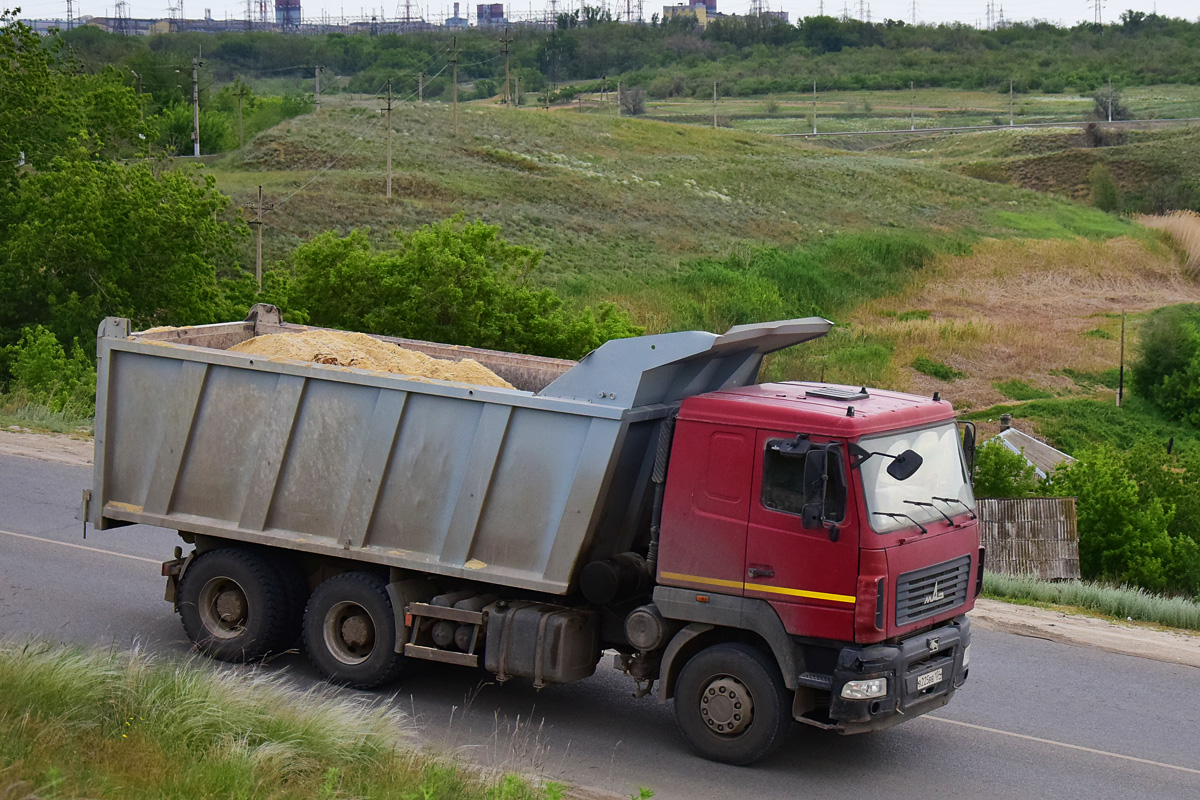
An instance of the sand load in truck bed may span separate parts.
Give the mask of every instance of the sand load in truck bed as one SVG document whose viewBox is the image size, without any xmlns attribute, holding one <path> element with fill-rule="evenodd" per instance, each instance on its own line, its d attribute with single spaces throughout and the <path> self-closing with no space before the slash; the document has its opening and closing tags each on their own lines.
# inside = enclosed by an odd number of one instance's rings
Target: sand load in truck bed
<svg viewBox="0 0 1200 800">
<path fill-rule="evenodd" d="M 308 362 L 395 373 L 411 377 L 503 388 L 514 388 L 493 372 L 472 359 L 453 361 L 438 359 L 382 341 L 361 333 L 324 330 L 313 330 L 293 333 L 271 334 L 256 337 L 230 348 L 231 351 Z"/>
</svg>

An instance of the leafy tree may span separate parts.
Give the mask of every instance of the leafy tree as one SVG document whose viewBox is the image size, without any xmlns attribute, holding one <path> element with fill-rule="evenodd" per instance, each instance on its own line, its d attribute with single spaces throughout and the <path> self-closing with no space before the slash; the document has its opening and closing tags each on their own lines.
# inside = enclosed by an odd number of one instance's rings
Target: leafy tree
<svg viewBox="0 0 1200 800">
<path fill-rule="evenodd" d="M 1185 304 L 1158 309 L 1142 323 L 1139 336 L 1140 341 L 1138 355 L 1131 368 L 1131 383 L 1137 393 L 1157 406 L 1171 418 L 1200 426 L 1200 304 Z"/>
<path fill-rule="evenodd" d="M 1167 531 L 1173 514 L 1157 497 L 1142 498 L 1136 480 L 1125 470 L 1122 454 L 1106 447 L 1080 452 L 1078 462 L 1058 468 L 1046 486 L 1053 496 L 1076 496 L 1081 575 L 1087 579 L 1100 579 L 1140 586 L 1150 591 L 1159 592 L 1172 588 L 1169 583 L 1173 546 Z"/>
<path fill-rule="evenodd" d="M 541 252 L 502 241 L 497 227 L 478 222 L 464 222 L 461 216 L 408 233 L 394 233 L 395 246 L 376 250 L 364 232 L 358 230 L 343 238 L 328 232 L 299 247 L 290 257 L 295 277 L 287 289 L 288 307 L 302 309 L 314 324 L 391 335 L 557 357 L 577 358 L 609 339 L 639 334 L 641 330 L 611 304 L 576 312 L 568 311 L 554 291 L 529 287 L 529 278 L 541 259 Z"/>
<path fill-rule="evenodd" d="M 1036 469 L 1024 458 L 1023 454 L 1016 453 L 999 441 L 989 441 L 977 449 L 974 479 L 974 491 L 977 497 L 988 498 L 1015 498 L 1028 496 L 1038 489 L 1038 477 Z"/>
<path fill-rule="evenodd" d="M 27 163 L 40 168 L 47 167 L 54 158 L 83 145 L 94 155 L 114 156 L 131 146 L 141 149 L 144 140 L 140 101 L 130 87 L 124 86 L 116 70 L 107 69 L 95 75 L 78 75 L 78 68 L 58 36 L 42 37 L 15 18 L 15 12 L 0 11 L 0 164 L 12 169 L 23 154 Z M 85 140 L 78 137 L 83 129 L 93 134 Z"/>
<path fill-rule="evenodd" d="M 1120 208 L 1120 194 L 1111 172 L 1105 164 L 1096 162 L 1090 170 L 1088 175 L 1092 204 L 1103 211 L 1114 212 Z"/>
<path fill-rule="evenodd" d="M 82 147 L 73 158 L 58 157 L 50 170 L 25 176 L 20 182 L 7 213 L 9 223 L 0 230 L 0 335 L 12 343 L 19 328 L 33 324 L 43 325 L 64 342 L 93 340 L 98 321 L 106 315 L 128 316 L 138 327 L 209 322 L 227 314 L 218 276 L 234 278 L 240 270 L 234 262 L 236 236 L 245 226 L 219 219 L 229 200 L 214 189 L 214 179 L 182 171 L 157 172 L 150 163 L 122 164 L 92 161 Z"/>
</svg>

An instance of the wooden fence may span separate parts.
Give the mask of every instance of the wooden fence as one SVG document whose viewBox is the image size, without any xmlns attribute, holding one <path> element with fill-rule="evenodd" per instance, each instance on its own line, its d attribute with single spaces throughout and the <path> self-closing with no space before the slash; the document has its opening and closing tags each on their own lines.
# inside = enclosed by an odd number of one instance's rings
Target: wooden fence
<svg viewBox="0 0 1200 800">
<path fill-rule="evenodd" d="M 1007 575 L 1030 575 L 1045 580 L 1079 579 L 1080 575 L 1078 548 L 1078 534 L 1075 498 L 1031 498 L 1027 499 L 983 499 L 977 501 L 981 540 L 986 549 L 986 568 L 990 571 Z"/>
</svg>

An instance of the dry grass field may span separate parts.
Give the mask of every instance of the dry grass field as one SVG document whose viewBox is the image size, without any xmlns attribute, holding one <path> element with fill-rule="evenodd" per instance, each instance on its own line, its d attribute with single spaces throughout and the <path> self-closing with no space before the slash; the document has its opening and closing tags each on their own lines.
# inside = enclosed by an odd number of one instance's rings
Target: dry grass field
<svg viewBox="0 0 1200 800">
<path fill-rule="evenodd" d="M 1121 312 L 1133 321 L 1139 313 L 1174 303 L 1200 302 L 1200 287 L 1193 272 L 1171 248 L 1122 237 L 1108 240 L 989 240 L 977 244 L 969 256 L 940 256 L 907 292 L 867 303 L 855 313 L 852 320 L 870 334 L 893 342 L 897 383 L 921 394 L 938 390 L 962 408 L 979 408 L 1013 399 L 995 386 L 1017 378 L 1047 396 L 1069 395 L 1096 388 L 1082 384 L 1084 375 L 1096 375 L 1119 365 Z M 951 382 L 938 380 L 908 366 L 919 356 L 930 357 L 966 375 Z M 1200 245 L 1200 219 L 1172 216 L 1156 227 L 1190 225 L 1192 247 Z M 928 311 L 928 318 L 906 318 L 896 310 Z M 1126 356 L 1132 347 L 1136 326 L 1129 325 Z"/>
</svg>

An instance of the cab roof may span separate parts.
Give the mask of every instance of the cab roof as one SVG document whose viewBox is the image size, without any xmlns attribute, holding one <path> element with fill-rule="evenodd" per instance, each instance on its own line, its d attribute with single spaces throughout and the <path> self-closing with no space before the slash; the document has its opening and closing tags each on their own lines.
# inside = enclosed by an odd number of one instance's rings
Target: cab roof
<svg viewBox="0 0 1200 800">
<path fill-rule="evenodd" d="M 803 382 L 779 382 L 754 385 L 705 393 L 683 400 L 679 419 L 808 433 L 825 436 L 855 438 L 862 435 L 916 427 L 955 419 L 951 403 L 939 399 L 879 389 L 864 389 L 856 386 Z"/>
</svg>

